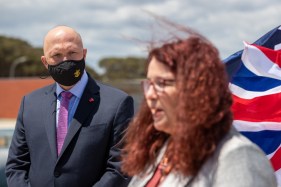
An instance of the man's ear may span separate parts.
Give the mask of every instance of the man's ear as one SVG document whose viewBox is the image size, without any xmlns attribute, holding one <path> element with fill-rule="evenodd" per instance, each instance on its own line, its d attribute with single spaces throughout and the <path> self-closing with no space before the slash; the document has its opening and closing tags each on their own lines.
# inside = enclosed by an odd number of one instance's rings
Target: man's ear
<svg viewBox="0 0 281 187">
<path fill-rule="evenodd" d="M 48 68 L 48 64 L 46 60 L 46 57 L 45 56 L 41 56 L 41 61 L 45 67 L 47 70 Z"/>
<path fill-rule="evenodd" d="M 87 50 L 85 47 L 83 50 L 83 57 L 86 61 Z"/>
</svg>

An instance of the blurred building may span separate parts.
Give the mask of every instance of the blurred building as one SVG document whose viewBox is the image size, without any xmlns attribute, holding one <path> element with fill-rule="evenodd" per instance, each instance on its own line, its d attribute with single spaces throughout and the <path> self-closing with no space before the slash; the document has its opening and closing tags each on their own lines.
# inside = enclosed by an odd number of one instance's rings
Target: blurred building
<svg viewBox="0 0 281 187">
<path fill-rule="evenodd" d="M 45 79 L 35 78 L 19 78 L 7 79 L 2 78 L 0 81 L 0 125 L 9 125 L 13 123 L 17 116 L 21 100 L 23 96 L 37 89 L 53 83 L 54 83 L 53 79 L 49 78 Z M 138 106 L 142 97 L 140 86 L 140 80 L 129 80 L 127 81 L 118 81 L 106 82 L 106 84 L 111 85 L 120 89 L 126 92 L 134 97 L 136 110 Z"/>
<path fill-rule="evenodd" d="M 18 111 L 22 97 L 27 94 L 38 88 L 43 87 L 54 82 L 53 79 L 47 78 L 48 79 L 32 78 L 10 78 L 6 79 L 0 79 L 0 88 L 1 86 L 0 93 L 0 118 L 1 120 L 5 119 L 5 121 L 0 121 L 0 125 L 3 125 L 4 122 L 9 124 L 10 122 L 8 121 L 14 120 L 17 116 Z"/>
</svg>

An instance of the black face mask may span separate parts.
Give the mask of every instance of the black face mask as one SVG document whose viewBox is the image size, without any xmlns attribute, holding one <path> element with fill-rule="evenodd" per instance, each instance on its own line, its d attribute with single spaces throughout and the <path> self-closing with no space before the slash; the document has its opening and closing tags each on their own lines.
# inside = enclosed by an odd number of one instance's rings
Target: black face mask
<svg viewBox="0 0 281 187">
<path fill-rule="evenodd" d="M 77 83 L 81 78 L 83 74 L 85 67 L 85 62 L 84 58 L 80 60 L 69 60 L 63 61 L 56 65 L 48 65 L 48 70 L 50 74 L 56 82 L 62 85 L 67 86 L 71 86 Z"/>
</svg>

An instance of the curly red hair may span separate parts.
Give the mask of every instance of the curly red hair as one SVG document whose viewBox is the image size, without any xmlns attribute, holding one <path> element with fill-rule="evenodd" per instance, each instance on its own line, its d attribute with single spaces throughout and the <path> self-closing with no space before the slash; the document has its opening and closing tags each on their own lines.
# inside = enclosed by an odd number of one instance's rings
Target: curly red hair
<svg viewBox="0 0 281 187">
<path fill-rule="evenodd" d="M 232 100 L 230 92 L 228 88 L 228 82 L 224 64 L 220 61 L 218 50 L 208 41 L 199 35 L 192 35 L 186 39 L 178 39 L 174 42 L 165 44 L 161 47 L 152 49 L 149 54 L 148 60 L 148 64 L 153 56 L 160 62 L 168 66 L 175 75 L 176 79 L 176 87 L 178 91 L 178 95 L 177 99 L 180 101 L 177 107 L 177 124 L 174 124 L 177 136 L 171 136 L 166 152 L 170 162 L 174 170 L 184 175 L 196 175 L 204 163 L 214 152 L 219 142 L 228 132 L 232 123 L 232 116 L 231 109 Z M 139 111 L 129 126 L 125 138 L 125 146 L 122 155 L 123 164 L 122 169 L 125 173 L 131 176 L 141 174 L 149 165 L 154 164 L 158 152 L 170 135 L 158 131 L 154 128 L 152 115 L 145 101 L 143 101 Z"/>
</svg>

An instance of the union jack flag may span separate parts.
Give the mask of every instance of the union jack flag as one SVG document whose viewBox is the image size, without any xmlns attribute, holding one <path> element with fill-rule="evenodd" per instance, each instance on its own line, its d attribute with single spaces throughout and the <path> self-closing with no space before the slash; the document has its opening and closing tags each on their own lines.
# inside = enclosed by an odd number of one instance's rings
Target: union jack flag
<svg viewBox="0 0 281 187">
<path fill-rule="evenodd" d="M 234 126 L 244 135 L 259 146 L 266 154 L 269 160 L 270 160 L 275 171 L 279 187 L 281 187 L 281 27 L 280 25 L 267 33 L 255 42 L 251 44 L 244 42 L 244 50 L 239 51 L 224 60 L 230 80 L 229 86 L 232 93 L 234 102 L 232 106 L 232 110 L 234 115 Z"/>
</svg>

